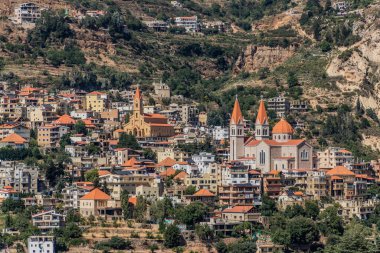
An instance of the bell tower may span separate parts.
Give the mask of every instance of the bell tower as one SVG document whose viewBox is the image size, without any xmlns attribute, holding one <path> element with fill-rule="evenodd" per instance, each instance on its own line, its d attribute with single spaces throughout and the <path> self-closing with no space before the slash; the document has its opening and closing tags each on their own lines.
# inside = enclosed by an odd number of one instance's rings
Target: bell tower
<svg viewBox="0 0 380 253">
<path fill-rule="evenodd" d="M 242 114 L 237 96 L 236 97 L 235 102 L 230 122 L 230 160 L 235 160 L 239 158 L 244 157 L 244 119 Z"/>
<path fill-rule="evenodd" d="M 269 125 L 268 118 L 263 99 L 261 99 L 255 124 L 255 139 L 258 140 L 268 140 L 270 136 L 269 131 Z"/>
</svg>

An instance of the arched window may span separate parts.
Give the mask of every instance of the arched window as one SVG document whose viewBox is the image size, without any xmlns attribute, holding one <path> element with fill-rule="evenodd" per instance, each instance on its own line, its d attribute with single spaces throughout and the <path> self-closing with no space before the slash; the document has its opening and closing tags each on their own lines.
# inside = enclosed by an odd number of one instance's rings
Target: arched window
<svg viewBox="0 0 380 253">
<path fill-rule="evenodd" d="M 259 156 L 260 157 L 259 160 L 260 164 L 265 164 L 265 152 L 262 150 L 261 149 Z"/>
</svg>

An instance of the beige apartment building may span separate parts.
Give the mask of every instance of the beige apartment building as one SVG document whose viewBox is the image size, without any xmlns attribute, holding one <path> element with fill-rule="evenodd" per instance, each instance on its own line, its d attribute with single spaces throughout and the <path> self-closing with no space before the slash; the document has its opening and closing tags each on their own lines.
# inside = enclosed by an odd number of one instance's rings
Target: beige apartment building
<svg viewBox="0 0 380 253">
<path fill-rule="evenodd" d="M 354 157 L 351 152 L 345 149 L 338 147 L 330 147 L 323 151 L 317 152 L 317 164 L 318 168 L 334 168 L 337 166 L 342 166 L 346 164 L 350 164 L 354 162 Z"/>
<path fill-rule="evenodd" d="M 314 199 L 319 200 L 323 197 L 327 196 L 328 192 L 327 185 L 327 181 L 325 171 L 317 170 L 312 170 L 314 171 L 309 171 L 308 170 L 307 175 L 306 194 L 314 197 Z"/>
<path fill-rule="evenodd" d="M 38 145 L 42 147 L 52 148 L 53 147 L 57 147 L 59 143 L 60 139 L 64 134 L 68 132 L 68 131 L 67 127 L 62 126 L 50 125 L 42 125 L 37 128 L 37 133 L 38 131 L 37 137 Z"/>
<path fill-rule="evenodd" d="M 85 102 L 86 108 L 84 109 L 97 112 L 103 112 L 107 107 L 108 99 L 108 95 L 105 93 L 104 93 L 96 91 L 86 94 L 85 98 L 86 104 Z"/>
</svg>

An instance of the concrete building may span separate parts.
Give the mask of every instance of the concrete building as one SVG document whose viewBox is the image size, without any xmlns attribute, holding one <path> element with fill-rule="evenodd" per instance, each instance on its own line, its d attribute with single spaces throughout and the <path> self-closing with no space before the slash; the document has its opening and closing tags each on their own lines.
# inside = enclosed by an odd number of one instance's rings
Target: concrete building
<svg viewBox="0 0 380 253">
<path fill-rule="evenodd" d="M 198 32 L 199 30 L 199 26 L 198 17 L 196 16 L 191 16 L 189 17 L 175 17 L 174 21 L 176 26 L 180 27 L 184 27 L 186 30 L 186 32 Z"/>
<path fill-rule="evenodd" d="M 270 98 L 267 103 L 268 105 L 268 110 L 274 111 L 277 115 L 277 117 L 283 117 L 289 112 L 290 108 L 290 104 L 288 100 L 284 97 L 280 96 L 278 97 Z"/>
<path fill-rule="evenodd" d="M 46 233 L 51 232 L 55 229 L 57 229 L 63 227 L 65 223 L 65 216 L 62 214 L 57 213 L 53 210 L 52 210 L 32 215 L 32 220 L 33 226 L 37 227 L 42 233 Z"/>
<path fill-rule="evenodd" d="M 153 84 L 156 97 L 157 95 L 160 98 L 170 98 L 170 87 L 166 84 L 161 81 L 158 83 L 154 82 Z"/>
<path fill-rule="evenodd" d="M 210 163 L 211 164 L 215 162 L 215 155 L 211 154 L 212 153 L 201 152 L 200 154 L 194 155 L 193 154 L 192 159 L 197 167 L 200 174 L 211 173 L 210 167 Z"/>
<path fill-rule="evenodd" d="M 65 210 L 66 209 L 79 209 L 80 203 L 80 198 L 81 198 L 92 190 L 94 187 L 93 183 L 89 182 L 76 182 L 72 185 L 67 187 L 62 190 L 63 200 Z"/>
<path fill-rule="evenodd" d="M 354 163 L 354 158 L 353 153 L 345 149 L 338 147 L 329 147 L 323 151 L 321 151 L 317 152 L 317 167 L 320 168 L 333 168 L 337 166 L 341 166 L 350 164 Z"/>
<path fill-rule="evenodd" d="M 60 139 L 64 134 L 68 133 L 68 127 L 64 126 L 52 125 L 48 124 L 50 125 L 43 125 L 38 127 L 37 130 L 37 141 L 39 146 L 47 148 L 53 148 L 58 147 Z"/>
<path fill-rule="evenodd" d="M 28 253 L 55 253 L 55 240 L 54 236 L 30 236 L 28 239 Z"/>
<path fill-rule="evenodd" d="M 2 161 L 0 164 L 0 187 L 3 188 L 7 186 L 11 186 L 15 191 L 22 193 L 35 193 L 39 192 L 41 186 L 39 178 L 39 168 L 36 166 L 28 166 L 24 163 L 8 162 Z"/>
<path fill-rule="evenodd" d="M 108 96 L 106 93 L 95 91 L 94 91 L 87 94 L 86 94 L 85 98 L 86 104 L 86 108 L 84 109 L 96 112 L 103 112 L 108 106 Z"/>
<path fill-rule="evenodd" d="M 15 8 L 15 11 L 14 22 L 18 24 L 35 24 L 37 20 L 41 17 L 41 8 L 37 5 L 33 3 L 23 3 L 17 8 Z"/>
</svg>

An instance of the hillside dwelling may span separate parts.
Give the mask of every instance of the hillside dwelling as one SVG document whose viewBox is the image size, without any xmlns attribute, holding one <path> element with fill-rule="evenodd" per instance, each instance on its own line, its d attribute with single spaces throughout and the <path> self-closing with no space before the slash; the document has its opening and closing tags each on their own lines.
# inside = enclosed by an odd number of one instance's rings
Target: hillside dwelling
<svg viewBox="0 0 380 253">
<path fill-rule="evenodd" d="M 19 24 L 35 24 L 37 20 L 41 17 L 41 13 L 42 9 L 37 5 L 33 3 L 22 3 L 19 7 L 15 9 L 15 12 L 14 23 Z"/>
<path fill-rule="evenodd" d="M 171 4 L 173 7 L 182 8 L 182 4 L 178 1 L 171 1 Z"/>
<path fill-rule="evenodd" d="M 199 24 L 198 17 L 196 16 L 192 16 L 188 17 L 175 17 L 175 19 L 174 21 L 176 26 L 180 27 L 184 27 L 186 30 L 186 32 L 198 32 L 199 30 Z"/>
<path fill-rule="evenodd" d="M 54 253 L 55 251 L 55 240 L 54 236 L 30 236 L 28 239 L 28 253 L 40 253 L 44 252 L 49 253 Z"/>
<path fill-rule="evenodd" d="M 169 26 L 167 22 L 160 20 L 154 20 L 152 21 L 143 21 L 144 24 L 149 28 L 157 32 L 163 31 L 162 32 L 168 31 L 167 30 Z"/>
<path fill-rule="evenodd" d="M 46 233 L 51 232 L 55 229 L 57 229 L 63 227 L 65 223 L 65 216 L 62 214 L 60 214 L 53 210 L 43 212 L 32 215 L 32 220 L 33 226 L 34 226 L 40 229 L 42 233 Z"/>
</svg>

